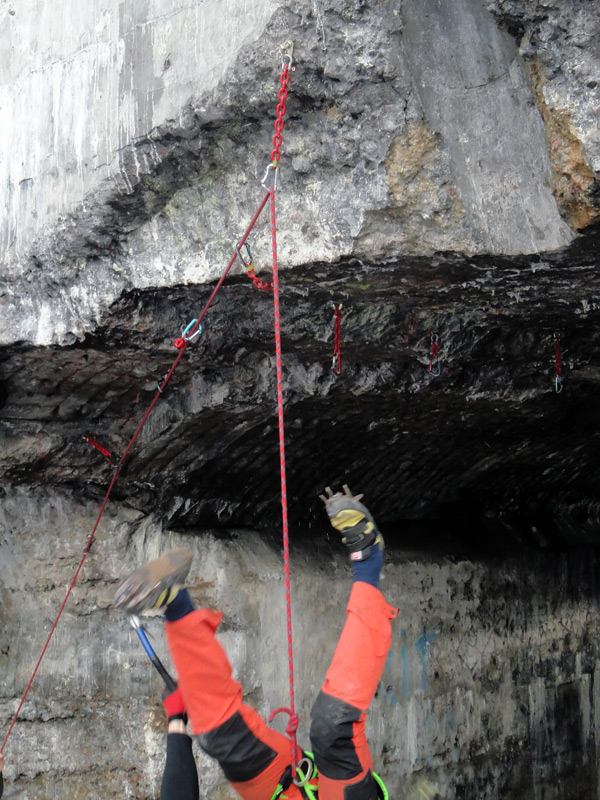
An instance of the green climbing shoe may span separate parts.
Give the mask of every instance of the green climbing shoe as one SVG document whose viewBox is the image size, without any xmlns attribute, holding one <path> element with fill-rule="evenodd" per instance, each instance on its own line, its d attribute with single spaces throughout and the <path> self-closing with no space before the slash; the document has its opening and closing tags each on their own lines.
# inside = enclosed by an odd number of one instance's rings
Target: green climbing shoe
<svg viewBox="0 0 600 800">
<path fill-rule="evenodd" d="M 361 494 L 354 496 L 347 485 L 343 485 L 344 493 L 339 492 L 334 494 L 330 488 L 326 488 L 327 495 L 319 495 L 325 504 L 327 513 L 332 526 L 342 534 L 342 541 L 349 550 L 351 561 L 361 561 L 369 558 L 375 548 L 384 550 L 384 541 L 369 510 L 360 501 L 364 495 Z"/>
<path fill-rule="evenodd" d="M 150 609 L 163 607 L 173 600 L 183 586 L 192 561 L 192 554 L 185 549 L 179 548 L 168 552 L 162 556 L 141 566 L 124 579 L 118 587 L 113 600 L 113 605 L 134 614 Z"/>
</svg>

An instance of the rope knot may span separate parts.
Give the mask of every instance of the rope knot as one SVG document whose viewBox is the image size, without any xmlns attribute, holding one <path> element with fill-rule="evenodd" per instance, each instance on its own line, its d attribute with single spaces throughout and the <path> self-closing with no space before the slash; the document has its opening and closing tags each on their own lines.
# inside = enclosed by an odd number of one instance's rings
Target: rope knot
<svg viewBox="0 0 600 800">
<path fill-rule="evenodd" d="M 268 718 L 269 723 L 280 713 L 286 713 L 290 716 L 286 730 L 286 734 L 291 738 L 295 738 L 297 732 L 299 721 L 298 715 L 290 709 L 286 707 L 280 707 L 272 712 Z"/>
</svg>

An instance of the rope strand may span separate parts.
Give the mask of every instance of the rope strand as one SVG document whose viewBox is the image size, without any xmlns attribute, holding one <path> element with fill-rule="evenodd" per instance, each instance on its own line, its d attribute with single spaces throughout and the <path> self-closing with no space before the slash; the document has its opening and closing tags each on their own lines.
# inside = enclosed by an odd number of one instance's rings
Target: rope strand
<svg viewBox="0 0 600 800">
<path fill-rule="evenodd" d="M 286 599 L 286 611 L 288 631 L 288 652 L 290 687 L 290 709 L 285 709 L 290 715 L 287 733 L 291 740 L 292 775 L 296 777 L 297 751 L 296 734 L 298 719 L 295 709 L 291 615 L 291 600 L 289 554 L 289 540 L 287 506 L 281 355 L 281 342 L 275 208 L 275 187 L 271 187 L 265 194 L 228 264 L 191 329 L 178 347 L 178 353 L 170 368 L 158 385 L 156 393 L 121 456 L 114 465 L 115 469 L 81 559 L 42 650 L 32 674 L 0 748 L 2 754 L 41 664 L 44 656 L 91 547 L 112 491 L 127 456 L 131 450 L 154 408 L 184 355 L 192 338 L 200 329 L 202 321 L 238 256 L 239 249 L 243 246 L 270 198 L 271 220 L 275 330 L 281 485 Z M 277 107 L 276 133 L 273 140 L 274 148 L 271 156 L 276 170 L 280 155 L 279 148 L 281 144 L 288 84 L 289 80 L 288 65 L 284 63 L 280 80 L 279 103 Z M 103 448 L 88 438 L 101 453 Z"/>
<path fill-rule="evenodd" d="M 292 778 L 296 779 L 296 767 L 298 763 L 298 750 L 296 734 L 298 725 L 298 717 L 295 710 L 295 701 L 290 577 L 289 540 L 285 453 L 285 440 L 282 378 L 279 285 L 277 250 L 275 193 L 278 166 L 281 156 L 280 150 L 286 110 L 287 88 L 290 76 L 291 54 L 288 63 L 283 63 L 280 79 L 279 102 L 276 109 L 275 134 L 273 138 L 274 149 L 271 154 L 272 164 L 275 170 L 275 183 L 269 190 L 271 218 L 272 258 L 272 283 L 274 306 L 274 324 L 276 359 L 277 404 L 278 414 L 282 520 L 285 582 L 289 680 L 290 692 L 290 709 L 283 709 L 290 717 L 286 732 L 291 742 L 291 762 Z"/>
<path fill-rule="evenodd" d="M 291 720 L 297 719 L 295 705 L 293 652 L 291 606 L 290 570 L 289 557 L 289 538 L 286 479 L 285 446 L 282 377 L 279 289 L 277 254 L 275 196 L 274 187 L 270 192 L 273 275 L 274 321 L 276 358 L 277 393 L 280 463 L 282 519 L 283 533 L 286 610 L 288 645 L 288 661 L 290 688 L 290 707 L 289 712 Z M 295 778 L 297 761 L 297 750 L 296 731 L 293 725 L 290 725 L 289 734 L 291 741 L 292 774 Z"/>
<path fill-rule="evenodd" d="M 190 342 L 186 340 L 177 355 L 170 369 L 165 375 L 157 389 L 155 395 L 117 464 L 100 509 L 95 523 L 74 576 L 67 590 L 66 594 L 18 707 L 12 719 L 0 750 L 0 755 L 4 749 L 31 687 L 64 609 L 74 587 L 88 553 L 90 549 L 110 496 L 126 457 L 131 450 L 139 435 L 185 352 Z M 191 335 L 198 329 L 207 312 L 237 257 L 237 250 L 230 260 L 205 305 L 195 324 L 195 328 Z M 266 205 L 270 195 L 267 191 L 243 236 L 240 244 L 244 243 L 249 235 Z"/>
</svg>

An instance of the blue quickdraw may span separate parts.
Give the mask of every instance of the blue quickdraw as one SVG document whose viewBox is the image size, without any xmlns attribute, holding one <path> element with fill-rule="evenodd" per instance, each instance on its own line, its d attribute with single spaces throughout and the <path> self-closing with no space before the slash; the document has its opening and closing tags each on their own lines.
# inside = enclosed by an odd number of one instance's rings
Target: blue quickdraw
<svg viewBox="0 0 600 800">
<path fill-rule="evenodd" d="M 187 335 L 190 330 L 198 323 L 198 319 L 196 318 L 191 321 L 183 331 L 181 336 L 175 340 L 174 345 L 177 349 L 181 349 L 186 342 L 192 341 L 194 337 L 202 333 L 202 326 L 200 323 L 197 328 L 191 335 Z"/>
<path fill-rule="evenodd" d="M 197 329 L 194 333 L 189 336 L 186 335 L 189 330 L 193 328 L 194 325 L 199 321 L 195 317 L 188 325 L 182 333 L 182 338 L 187 341 L 191 341 L 195 336 L 201 334 L 202 330 L 202 325 L 199 325 Z"/>
</svg>

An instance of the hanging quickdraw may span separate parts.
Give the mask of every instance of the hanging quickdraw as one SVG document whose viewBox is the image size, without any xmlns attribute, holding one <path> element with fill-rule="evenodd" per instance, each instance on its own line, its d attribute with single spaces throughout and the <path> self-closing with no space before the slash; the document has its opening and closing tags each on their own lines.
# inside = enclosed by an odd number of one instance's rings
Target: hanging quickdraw
<svg viewBox="0 0 600 800">
<path fill-rule="evenodd" d="M 560 338 L 555 332 L 554 337 L 554 384 L 556 393 L 560 393 L 563 388 L 562 363 L 561 357 Z"/>
<path fill-rule="evenodd" d="M 341 324 L 342 314 L 341 312 L 342 304 L 334 304 L 334 349 L 332 359 L 332 372 L 337 375 L 341 374 Z"/>
<path fill-rule="evenodd" d="M 246 250 L 247 260 L 243 257 L 240 246 L 236 244 L 236 249 L 239 259 L 243 265 L 247 272 L 248 277 L 252 280 L 254 286 L 260 290 L 267 291 L 272 290 L 272 284 L 268 280 L 265 284 L 258 276 L 253 268 L 253 257 L 247 241 L 243 246 Z"/>
<path fill-rule="evenodd" d="M 174 346 L 178 349 L 183 348 L 186 342 L 192 341 L 195 336 L 201 334 L 202 330 L 202 325 L 198 323 L 198 319 L 194 318 L 182 332 L 182 336 L 174 341 Z M 195 330 L 193 326 L 197 326 Z M 191 329 L 192 332 L 188 334 Z"/>
<path fill-rule="evenodd" d="M 432 376 L 435 377 L 439 376 L 441 371 L 441 362 L 438 357 L 439 349 L 439 338 L 437 334 L 432 334 L 431 339 L 431 346 L 429 366 L 429 371 Z"/>
<path fill-rule="evenodd" d="M 105 448 L 92 438 L 88 436 L 84 436 L 83 438 L 87 443 L 91 445 L 103 455 L 106 457 L 111 466 L 118 466 L 119 459 L 118 455 L 113 457 L 111 453 Z"/>
</svg>

